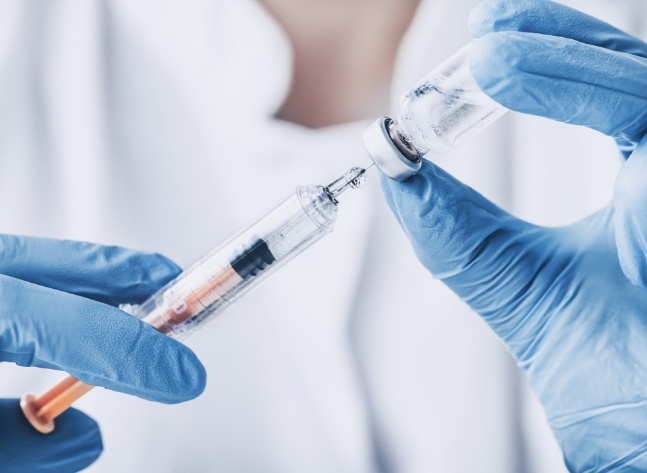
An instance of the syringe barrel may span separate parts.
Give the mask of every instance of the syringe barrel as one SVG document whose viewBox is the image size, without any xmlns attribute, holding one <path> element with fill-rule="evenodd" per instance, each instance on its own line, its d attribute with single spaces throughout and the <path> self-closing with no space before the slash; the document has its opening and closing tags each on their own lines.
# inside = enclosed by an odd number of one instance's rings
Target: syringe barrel
<svg viewBox="0 0 647 473">
<path fill-rule="evenodd" d="M 251 226 L 223 245 L 212 251 L 161 289 L 142 304 L 133 308 L 131 313 L 169 336 L 178 339 L 183 339 L 192 334 L 227 308 L 245 293 L 255 287 L 269 275 L 324 235 L 332 230 L 337 215 L 337 205 L 322 186 L 303 186 L 297 188 L 296 192 Z"/>
</svg>

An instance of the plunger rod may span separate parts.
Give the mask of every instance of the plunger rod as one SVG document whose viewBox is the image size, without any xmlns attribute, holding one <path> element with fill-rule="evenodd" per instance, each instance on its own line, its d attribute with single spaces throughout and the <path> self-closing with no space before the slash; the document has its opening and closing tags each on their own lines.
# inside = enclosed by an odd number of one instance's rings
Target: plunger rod
<svg viewBox="0 0 647 473">
<path fill-rule="evenodd" d="M 65 411 L 77 400 L 92 389 L 94 386 L 86 384 L 71 376 L 68 376 L 49 390 L 39 397 L 37 397 L 30 393 L 24 395 L 21 399 L 20 405 L 25 415 L 33 427 L 40 432 L 46 434 L 54 431 L 54 424 L 53 419 Z"/>
</svg>

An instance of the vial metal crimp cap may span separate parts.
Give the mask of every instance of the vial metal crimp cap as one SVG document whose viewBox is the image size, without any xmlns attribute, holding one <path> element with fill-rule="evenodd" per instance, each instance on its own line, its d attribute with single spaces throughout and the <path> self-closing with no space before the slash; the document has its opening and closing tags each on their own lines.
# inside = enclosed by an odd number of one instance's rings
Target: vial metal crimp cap
<svg viewBox="0 0 647 473">
<path fill-rule="evenodd" d="M 396 180 L 403 180 L 419 171 L 421 167 L 421 161 L 419 157 L 415 162 L 406 157 L 393 142 L 389 134 L 388 125 L 390 118 L 386 117 L 381 117 L 368 126 L 363 134 L 363 142 L 366 149 L 372 160 L 385 175 Z"/>
</svg>

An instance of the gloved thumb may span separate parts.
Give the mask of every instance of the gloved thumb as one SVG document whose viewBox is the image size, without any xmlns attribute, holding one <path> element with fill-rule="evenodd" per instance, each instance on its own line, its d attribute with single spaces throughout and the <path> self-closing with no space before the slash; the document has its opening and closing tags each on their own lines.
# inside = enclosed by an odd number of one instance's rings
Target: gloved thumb
<svg viewBox="0 0 647 473">
<path fill-rule="evenodd" d="M 382 176 L 382 187 L 388 203 L 410 240 L 419 259 L 435 277 L 440 279 L 482 316 L 509 345 L 515 345 L 510 338 L 512 332 L 528 331 L 528 338 L 534 331 L 533 323 L 519 324 L 518 318 L 527 313 L 526 306 L 534 303 L 531 297 L 520 297 L 544 263 L 541 258 L 549 252 L 546 248 L 555 243 L 544 229 L 515 218 L 501 209 L 472 189 L 431 163 L 424 161 L 420 172 L 404 181 L 400 182 Z"/>
<path fill-rule="evenodd" d="M 101 435 L 97 423 L 85 414 L 73 408 L 69 409 L 57 418 L 55 431 L 48 435 L 44 435 L 34 429 L 26 420 L 20 408 L 18 399 L 0 399 L 0 470 L 4 473 L 44 473 L 48 472 L 71 473 L 83 470 L 97 459 L 103 450 Z"/>
<path fill-rule="evenodd" d="M 647 287 L 647 137 L 645 137 L 620 170 L 615 183 L 614 193 L 616 242 L 618 251 L 618 255 L 623 272 L 632 283 L 639 286 Z"/>
</svg>

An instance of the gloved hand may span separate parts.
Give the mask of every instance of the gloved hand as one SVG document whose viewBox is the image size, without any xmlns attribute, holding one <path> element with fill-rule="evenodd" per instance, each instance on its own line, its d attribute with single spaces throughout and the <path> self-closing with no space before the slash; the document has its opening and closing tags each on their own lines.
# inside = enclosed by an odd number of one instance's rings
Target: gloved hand
<svg viewBox="0 0 647 473">
<path fill-rule="evenodd" d="M 510 109 L 574 124 L 584 125 L 614 137 L 627 158 L 647 131 L 647 44 L 603 22 L 560 4 L 547 0 L 490 0 L 479 5 L 470 15 L 470 29 L 475 39 L 470 58 L 470 69 L 479 86 L 494 99 Z M 646 164 L 639 162 L 638 154 L 632 157 L 622 171 L 617 182 L 615 197 L 616 209 L 616 238 L 621 265 L 627 277 L 636 284 L 647 286 L 647 197 L 640 191 L 647 188 Z"/>
<path fill-rule="evenodd" d="M 575 472 L 647 471 L 647 289 L 633 285 L 623 274 L 618 261 L 613 228 L 614 210 L 611 206 L 575 224 L 561 228 L 542 228 L 511 216 L 431 163 L 423 161 L 421 172 L 402 182 L 382 177 L 383 190 L 394 213 L 405 231 L 422 263 L 476 311 L 504 341 L 523 369 L 542 404 L 564 455 L 569 470 Z M 647 160 L 647 139 L 636 152 Z"/>
<path fill-rule="evenodd" d="M 139 303 L 179 273 L 179 268 L 163 256 L 85 243 L 0 235 L 0 361 L 10 361 L 22 366 L 36 366 L 63 370 L 87 383 L 165 403 L 182 402 L 198 396 L 204 388 L 206 376 L 204 368 L 191 350 L 144 323 L 112 306 L 121 303 Z M 0 464 L 3 472 L 78 471 L 96 460 L 102 449 L 99 430 L 94 420 L 73 409 L 57 418 L 57 429 L 50 435 L 38 434 L 25 420 L 16 400 L 1 400 L 0 405 Z"/>
<path fill-rule="evenodd" d="M 507 345 L 525 372 L 543 405 L 571 472 L 647 471 L 647 289 L 633 285 L 622 273 L 616 245 L 633 245 L 624 254 L 647 249 L 646 240 L 630 241 L 633 225 L 642 225 L 637 237 L 647 234 L 646 216 L 633 220 L 626 215 L 647 210 L 644 186 L 637 187 L 636 169 L 625 173 L 632 166 L 647 166 L 647 137 L 629 159 L 617 184 L 615 204 L 569 227 L 544 228 L 516 219 L 432 164 L 424 162 L 420 173 L 403 182 L 382 178 L 386 198 L 424 265 L 480 314 Z M 471 16 L 471 30 L 477 37 L 470 56 L 471 72 L 484 91 L 508 108 L 594 128 L 633 146 L 647 131 L 647 45 L 593 18 L 550 1 L 512 0 L 484 2 Z M 632 270 L 625 260 L 623 265 L 631 276 Z"/>
</svg>

